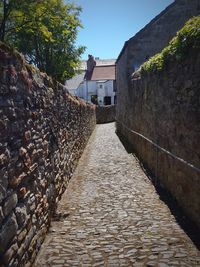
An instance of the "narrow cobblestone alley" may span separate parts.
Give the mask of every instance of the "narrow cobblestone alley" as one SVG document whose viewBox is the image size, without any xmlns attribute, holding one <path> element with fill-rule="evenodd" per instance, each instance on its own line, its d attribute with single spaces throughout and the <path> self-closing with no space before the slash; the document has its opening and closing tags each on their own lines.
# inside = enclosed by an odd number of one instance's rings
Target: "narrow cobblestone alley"
<svg viewBox="0 0 200 267">
<path fill-rule="evenodd" d="M 54 220 L 34 266 L 39 267 L 43 266 L 58 267 L 90 267 L 105 266 L 112 267 L 125 266 L 158 266 L 162 267 L 173 266 L 200 266 L 200 257 L 199 252 L 190 239 L 179 226 L 167 206 L 160 199 L 153 186 L 132 154 L 128 154 L 115 133 L 115 123 L 110 123 L 97 126 L 86 148 L 68 188 L 60 201 L 58 209 L 58 219 Z"/>
</svg>

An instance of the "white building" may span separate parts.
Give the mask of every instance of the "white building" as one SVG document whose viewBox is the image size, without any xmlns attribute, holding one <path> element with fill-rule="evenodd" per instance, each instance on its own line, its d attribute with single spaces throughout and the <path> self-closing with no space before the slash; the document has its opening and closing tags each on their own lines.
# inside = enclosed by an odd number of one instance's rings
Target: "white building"
<svg viewBox="0 0 200 267">
<path fill-rule="evenodd" d="M 77 75 L 70 80 L 66 81 L 66 86 L 69 91 L 73 94 L 77 96 L 95 104 L 102 105 L 111 105 L 115 104 L 116 100 L 115 91 L 116 91 L 115 70 L 115 64 L 97 65 L 93 57 L 90 54 L 87 63 L 87 70 L 81 75 L 83 76 Z M 79 81 L 82 76 L 82 82 Z"/>
<path fill-rule="evenodd" d="M 84 80 L 85 72 L 86 71 L 82 71 L 82 73 L 76 75 L 71 79 L 66 81 L 65 84 L 65 85 L 69 92 L 73 95 L 77 95 L 77 90 L 79 86 L 82 82 Z"/>
</svg>

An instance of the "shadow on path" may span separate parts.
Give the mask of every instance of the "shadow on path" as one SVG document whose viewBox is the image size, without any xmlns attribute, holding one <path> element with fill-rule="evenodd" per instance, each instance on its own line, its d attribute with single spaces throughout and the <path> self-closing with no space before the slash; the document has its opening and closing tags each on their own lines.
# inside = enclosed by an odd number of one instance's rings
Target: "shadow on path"
<svg viewBox="0 0 200 267">
<path fill-rule="evenodd" d="M 200 230 L 194 222 L 192 222 L 184 212 L 177 202 L 175 198 L 171 195 L 172 194 L 159 185 L 159 179 L 156 178 L 148 168 L 149 167 L 145 166 L 141 160 L 139 160 L 131 144 L 121 135 L 117 132 L 116 133 L 117 135 L 127 152 L 127 153 L 132 154 L 137 158 L 140 165 L 143 170 L 147 176 L 154 186 L 160 198 L 169 208 L 171 212 L 180 226 L 189 237 L 197 248 L 200 250 Z M 157 184 L 155 184 L 155 181 L 157 181 Z"/>
</svg>

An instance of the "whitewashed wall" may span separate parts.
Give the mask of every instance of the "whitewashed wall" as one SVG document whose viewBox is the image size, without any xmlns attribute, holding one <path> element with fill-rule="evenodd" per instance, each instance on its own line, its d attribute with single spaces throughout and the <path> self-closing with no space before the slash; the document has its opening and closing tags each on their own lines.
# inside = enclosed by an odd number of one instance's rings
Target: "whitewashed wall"
<svg viewBox="0 0 200 267">
<path fill-rule="evenodd" d="M 114 100 L 115 92 L 113 92 L 113 81 L 111 80 L 109 80 L 104 82 L 103 80 L 102 82 L 96 81 L 85 81 L 79 85 L 78 89 L 77 90 L 77 96 L 91 102 L 91 96 L 93 95 L 97 95 L 99 104 L 101 105 L 102 104 L 103 106 L 105 96 L 110 96 L 111 98 L 111 104 L 114 104 Z"/>
</svg>

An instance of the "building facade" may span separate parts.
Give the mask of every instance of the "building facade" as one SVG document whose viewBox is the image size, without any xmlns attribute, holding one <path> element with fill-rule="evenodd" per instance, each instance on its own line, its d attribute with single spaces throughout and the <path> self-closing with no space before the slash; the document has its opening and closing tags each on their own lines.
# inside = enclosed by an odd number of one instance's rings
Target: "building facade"
<svg viewBox="0 0 200 267">
<path fill-rule="evenodd" d="M 85 65 L 87 68 L 82 73 L 77 75 L 71 79 L 66 82 L 66 86 L 70 93 L 79 97 L 87 101 L 100 106 L 107 105 L 114 105 L 116 102 L 116 77 L 115 73 L 116 71 L 115 60 L 95 60 L 92 55 L 88 55 L 88 60 Z"/>
</svg>

